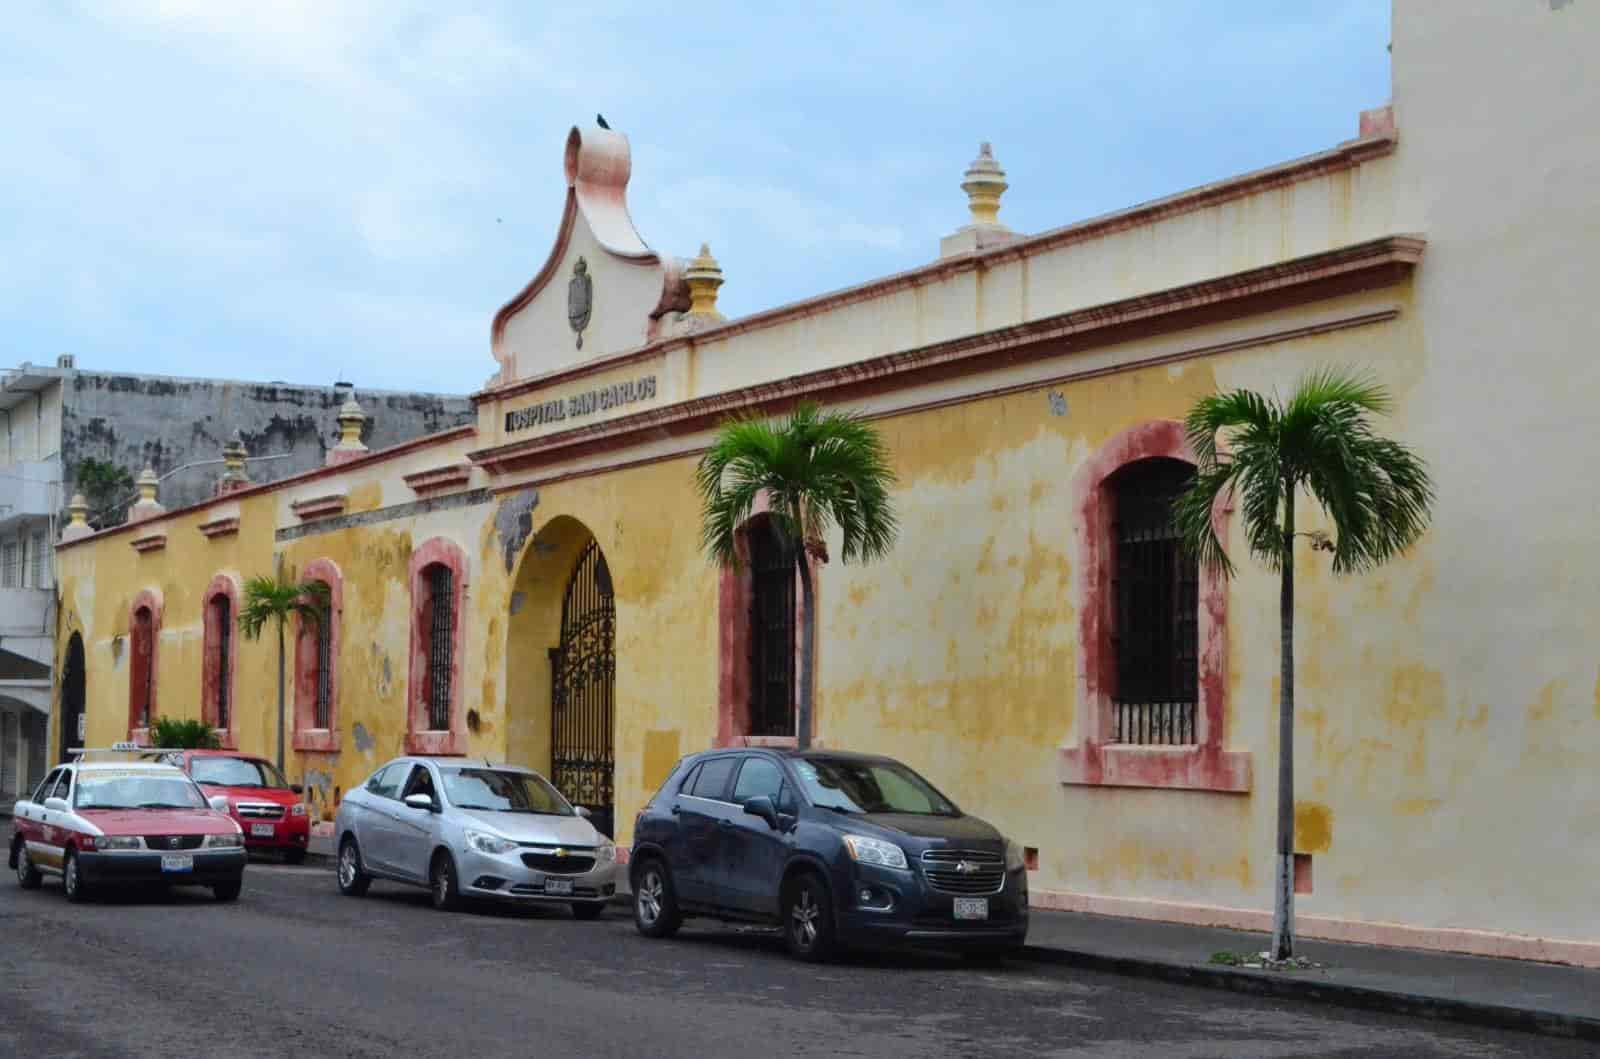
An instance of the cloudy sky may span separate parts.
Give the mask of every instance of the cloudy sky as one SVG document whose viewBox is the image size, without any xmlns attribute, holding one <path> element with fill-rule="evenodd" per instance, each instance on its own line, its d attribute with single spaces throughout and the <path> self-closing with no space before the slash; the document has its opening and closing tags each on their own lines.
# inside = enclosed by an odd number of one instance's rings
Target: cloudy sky
<svg viewBox="0 0 1600 1059">
<path fill-rule="evenodd" d="M 1388 101 L 1388 0 L 1231 0 L 1225 5 L 1176 0 L 748 4 L 611 2 L 422 4 L 391 0 L 95 0 L 81 4 L 42 1 L 9 6 L 0 45 L 0 290 L 1 368 L 73 352 L 83 368 L 321 383 L 470 392 L 490 376 L 489 319 L 546 259 L 565 191 L 560 158 L 567 130 L 601 113 L 633 142 L 632 212 L 643 238 L 661 253 L 689 257 L 708 239 L 728 275 L 720 307 L 737 316 L 927 262 L 966 215 L 959 174 L 987 138 L 1012 183 L 1000 216 L 1017 231 L 1036 232 L 1329 146 L 1355 135 L 1358 111 Z"/>
</svg>

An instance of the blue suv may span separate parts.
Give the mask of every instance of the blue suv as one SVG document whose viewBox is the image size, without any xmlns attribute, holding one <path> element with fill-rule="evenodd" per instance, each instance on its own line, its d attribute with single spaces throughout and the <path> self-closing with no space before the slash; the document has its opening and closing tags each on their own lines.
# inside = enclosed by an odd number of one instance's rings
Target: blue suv
<svg viewBox="0 0 1600 1059">
<path fill-rule="evenodd" d="M 629 870 L 637 929 L 649 938 L 668 938 L 691 915 L 781 925 L 791 954 L 806 960 L 822 960 L 840 946 L 929 945 L 991 958 L 1023 945 L 1028 927 L 1028 893 L 1023 851 L 987 822 L 968 815 L 909 767 L 891 758 L 834 751 L 740 749 L 703 752 L 684 758 L 636 818 Z"/>
</svg>

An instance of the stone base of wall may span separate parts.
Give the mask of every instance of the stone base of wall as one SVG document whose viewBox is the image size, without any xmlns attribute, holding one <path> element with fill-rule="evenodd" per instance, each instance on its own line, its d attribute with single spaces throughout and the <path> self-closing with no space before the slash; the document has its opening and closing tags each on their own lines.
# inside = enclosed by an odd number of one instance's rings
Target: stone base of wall
<svg viewBox="0 0 1600 1059">
<path fill-rule="evenodd" d="M 1450 952 L 1481 956 L 1566 964 L 1583 967 L 1600 967 L 1600 941 L 1542 938 L 1518 934 L 1459 928 L 1434 928 L 1302 914 L 1295 915 L 1297 937 Z M 1056 891 L 1030 890 L 1030 906 L 1038 909 L 1076 912 L 1180 923 L 1188 925 L 1271 932 L 1271 911 Z"/>
</svg>

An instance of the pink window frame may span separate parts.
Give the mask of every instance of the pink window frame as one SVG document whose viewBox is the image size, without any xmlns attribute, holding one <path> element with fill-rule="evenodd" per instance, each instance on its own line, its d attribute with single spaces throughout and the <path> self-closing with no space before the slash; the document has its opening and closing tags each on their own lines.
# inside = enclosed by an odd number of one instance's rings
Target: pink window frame
<svg viewBox="0 0 1600 1059">
<path fill-rule="evenodd" d="M 240 593 L 237 581 L 229 574 L 217 574 L 208 585 L 202 599 L 203 649 L 201 703 L 201 718 L 217 732 L 223 749 L 237 749 L 238 700 L 237 695 L 237 658 L 240 635 L 237 626 Z M 218 727 L 215 705 L 219 683 L 222 677 L 216 644 L 220 631 L 213 602 L 219 596 L 228 599 L 230 621 L 234 626 L 228 640 L 227 678 L 229 709 L 229 723 L 227 728 Z"/>
<path fill-rule="evenodd" d="M 159 649 L 164 607 L 161 593 L 153 589 L 143 589 L 135 597 L 129 607 L 128 643 L 129 649 L 128 728 L 129 740 L 148 746 L 148 726 L 139 726 L 134 682 L 137 674 L 137 613 L 147 607 L 151 613 L 149 662 L 149 700 L 147 704 L 147 721 L 158 717 L 159 685 Z"/>
<path fill-rule="evenodd" d="M 408 570 L 411 602 L 410 658 L 408 676 L 408 726 L 405 743 L 407 754 L 465 755 L 467 751 L 464 699 L 466 691 L 464 662 L 466 637 L 467 564 L 465 554 L 459 546 L 443 538 L 432 538 L 413 550 Z M 452 650 L 452 700 L 449 706 L 449 730 L 427 729 L 428 712 L 425 697 L 428 631 L 424 622 L 430 591 L 423 575 L 427 568 L 437 564 L 452 570 L 454 616 Z"/>
<path fill-rule="evenodd" d="M 329 598 L 329 712 L 327 728 L 319 728 L 314 724 L 319 656 L 316 623 L 297 619 L 296 624 L 294 672 L 294 715 L 293 748 L 298 751 L 337 753 L 341 747 L 339 720 L 339 666 L 343 608 L 342 571 L 332 560 L 322 558 L 308 563 L 302 574 L 301 581 L 319 581 L 328 586 Z"/>
<path fill-rule="evenodd" d="M 739 529 L 736 536 L 736 550 L 740 564 L 738 569 L 723 567 L 719 575 L 719 667 L 716 747 L 759 747 L 792 748 L 798 746 L 798 736 L 758 736 L 749 734 L 750 667 L 749 654 L 753 632 L 750 621 L 753 587 L 748 534 L 755 520 L 769 511 L 764 495 L 754 507 L 750 518 Z M 798 712 L 800 639 L 805 618 L 805 601 L 797 583 L 795 598 L 795 666 L 792 709 Z M 818 564 L 809 554 L 807 560 L 812 569 L 813 603 L 815 607 L 819 587 Z M 811 727 L 813 739 L 818 726 L 815 702 Z M 813 673 L 818 669 L 813 658 Z"/>
<path fill-rule="evenodd" d="M 1121 468 L 1146 459 L 1166 458 L 1195 463 L 1181 423 L 1169 419 L 1141 423 L 1113 437 L 1081 467 L 1072 482 L 1078 630 L 1077 682 L 1080 743 L 1060 749 L 1059 780 L 1068 785 L 1168 788 L 1243 793 L 1252 789 L 1251 753 L 1225 749 L 1227 674 L 1227 583 L 1220 571 L 1200 570 L 1198 632 L 1200 646 L 1196 745 L 1153 746 L 1112 743 L 1116 673 L 1114 592 L 1115 550 L 1112 526 L 1116 503 L 1108 481 Z M 1229 510 L 1220 503 L 1212 515 L 1219 534 L 1224 533 Z"/>
</svg>

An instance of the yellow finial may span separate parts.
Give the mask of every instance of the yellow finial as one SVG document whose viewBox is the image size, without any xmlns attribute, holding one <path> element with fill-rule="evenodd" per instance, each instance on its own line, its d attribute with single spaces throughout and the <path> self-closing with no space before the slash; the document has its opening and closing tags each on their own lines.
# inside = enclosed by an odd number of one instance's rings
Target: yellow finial
<svg viewBox="0 0 1600 1059">
<path fill-rule="evenodd" d="M 245 468 L 248 452 L 243 442 L 241 433 L 236 430 L 229 442 L 224 445 L 223 451 L 224 473 L 218 485 L 218 493 L 230 492 L 247 486 L 249 481 Z"/>
<path fill-rule="evenodd" d="M 337 419 L 340 431 L 340 439 L 334 448 L 327 453 L 326 463 L 332 465 L 363 457 L 369 450 L 361 440 L 361 434 L 368 418 L 357 401 L 353 391 L 340 408 Z"/>
<path fill-rule="evenodd" d="M 690 294 L 691 303 L 690 314 L 697 316 L 708 316 L 722 319 L 722 315 L 716 309 L 718 290 L 724 281 L 722 270 L 710 251 L 708 243 L 703 243 L 698 257 L 691 261 L 685 275 Z"/>
<path fill-rule="evenodd" d="M 999 225 L 998 214 L 1001 196 L 1009 186 L 1005 179 L 1005 173 L 993 156 L 991 144 L 986 141 L 981 143 L 978 156 L 969 166 L 964 174 L 965 180 L 961 186 L 968 196 L 972 223 L 976 225 Z"/>
<path fill-rule="evenodd" d="M 136 480 L 138 499 L 129 509 L 128 518 L 129 522 L 136 522 L 162 514 L 165 510 L 158 500 L 159 479 L 152 466 L 147 465 Z"/>
<path fill-rule="evenodd" d="M 62 541 L 69 541 L 90 535 L 94 532 L 87 522 L 88 504 L 82 493 L 75 493 L 68 504 L 69 522 L 63 529 L 61 537 Z"/>
</svg>

